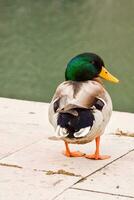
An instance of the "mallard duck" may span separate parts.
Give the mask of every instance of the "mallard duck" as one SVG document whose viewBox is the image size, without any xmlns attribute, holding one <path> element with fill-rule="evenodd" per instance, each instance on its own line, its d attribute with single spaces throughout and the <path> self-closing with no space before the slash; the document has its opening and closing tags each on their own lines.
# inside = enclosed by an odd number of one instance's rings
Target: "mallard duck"
<svg viewBox="0 0 134 200">
<path fill-rule="evenodd" d="M 76 56 L 70 60 L 67 66 L 65 73 L 65 81 L 58 86 L 50 104 L 49 109 L 49 120 L 53 127 L 54 127 L 56 136 L 64 141 L 66 150 L 65 149 L 64 155 L 71 157 L 79 157 L 83 156 L 90 159 L 106 159 L 111 156 L 105 155 L 101 155 L 99 147 L 100 145 L 100 137 L 103 133 L 112 113 L 112 102 L 110 96 L 104 87 L 103 83 L 101 79 L 102 78 L 118 84 L 119 80 L 109 73 L 105 67 L 103 60 L 97 55 L 93 53 L 83 53 Z M 91 154 L 85 154 L 79 151 L 71 152 L 69 147 L 69 143 L 74 144 L 83 144 L 91 142 L 91 141 L 96 140 L 96 148 L 95 153 Z"/>
</svg>

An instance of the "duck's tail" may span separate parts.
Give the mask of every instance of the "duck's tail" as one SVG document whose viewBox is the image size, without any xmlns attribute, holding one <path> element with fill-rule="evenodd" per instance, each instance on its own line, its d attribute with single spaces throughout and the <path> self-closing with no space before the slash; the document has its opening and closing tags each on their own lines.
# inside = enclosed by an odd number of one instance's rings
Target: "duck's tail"
<svg viewBox="0 0 134 200">
<path fill-rule="evenodd" d="M 76 108 L 66 111 L 59 112 L 58 116 L 57 123 L 56 135 L 60 137 L 76 138 L 85 137 L 90 131 L 93 125 L 94 120 L 95 120 L 94 116 L 92 112 L 92 110 L 88 109 L 79 108 Z"/>
</svg>

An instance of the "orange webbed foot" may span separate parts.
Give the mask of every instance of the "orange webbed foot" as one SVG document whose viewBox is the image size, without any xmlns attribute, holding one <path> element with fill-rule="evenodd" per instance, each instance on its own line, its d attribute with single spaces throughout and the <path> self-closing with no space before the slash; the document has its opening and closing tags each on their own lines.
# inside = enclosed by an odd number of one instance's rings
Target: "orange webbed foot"
<svg viewBox="0 0 134 200">
<path fill-rule="evenodd" d="M 92 154 L 88 155 L 85 155 L 85 158 L 90 159 L 98 160 L 102 160 L 109 159 L 111 157 L 108 155 L 101 155 Z"/>
<path fill-rule="evenodd" d="M 77 151 L 71 152 L 64 151 L 66 152 L 63 152 L 64 155 L 68 157 L 83 157 L 85 154 L 81 152 Z"/>
<path fill-rule="evenodd" d="M 96 143 L 96 150 L 94 154 L 85 155 L 85 158 L 90 159 L 99 160 L 103 160 L 108 159 L 111 157 L 108 155 L 100 155 L 99 147 L 100 145 L 100 136 L 95 139 Z"/>
<path fill-rule="evenodd" d="M 67 142 L 65 142 L 65 146 L 66 148 L 65 152 L 63 152 L 64 155 L 68 157 L 83 157 L 85 154 L 81 152 L 77 151 L 71 152 L 70 150 Z"/>
</svg>

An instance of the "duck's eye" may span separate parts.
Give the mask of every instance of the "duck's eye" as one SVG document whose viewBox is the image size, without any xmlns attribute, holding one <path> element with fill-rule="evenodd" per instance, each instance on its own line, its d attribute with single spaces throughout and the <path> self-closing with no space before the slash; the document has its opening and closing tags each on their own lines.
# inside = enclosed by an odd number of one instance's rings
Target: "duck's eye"
<svg viewBox="0 0 134 200">
<path fill-rule="evenodd" d="M 95 62 L 95 61 L 91 61 L 91 62 L 94 66 Z"/>
</svg>

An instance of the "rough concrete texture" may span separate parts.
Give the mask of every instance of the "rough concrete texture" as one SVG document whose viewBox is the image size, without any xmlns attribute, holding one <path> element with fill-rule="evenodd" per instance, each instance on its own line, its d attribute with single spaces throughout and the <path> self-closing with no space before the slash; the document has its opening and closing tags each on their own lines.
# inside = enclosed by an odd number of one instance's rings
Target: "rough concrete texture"
<svg viewBox="0 0 134 200">
<path fill-rule="evenodd" d="M 101 151 L 102 153 L 111 155 L 111 159 L 100 161 L 89 160 L 84 158 L 66 158 L 62 153 L 64 146 L 63 142 L 58 140 L 54 140 L 54 131 L 48 121 L 47 114 L 49 104 L 45 103 L 33 102 L 1 98 L 0 99 L 0 163 L 0 200 L 37 200 L 41 200 L 84 199 L 84 200 L 89 199 L 100 200 L 106 199 L 111 200 L 115 199 L 124 200 L 134 199 L 134 189 L 133 191 L 134 175 L 133 167 L 134 159 L 134 137 L 132 137 L 134 132 L 134 114 L 130 113 L 117 112 L 113 112 L 112 117 L 101 140 Z M 84 145 L 70 145 L 71 149 L 78 150 L 89 153 L 94 151 L 94 142 Z M 128 136 L 116 135 L 118 127 L 121 131 L 117 133 L 126 134 Z"/>
</svg>

